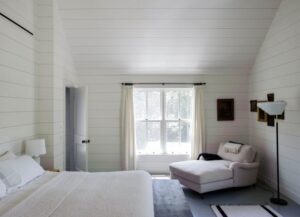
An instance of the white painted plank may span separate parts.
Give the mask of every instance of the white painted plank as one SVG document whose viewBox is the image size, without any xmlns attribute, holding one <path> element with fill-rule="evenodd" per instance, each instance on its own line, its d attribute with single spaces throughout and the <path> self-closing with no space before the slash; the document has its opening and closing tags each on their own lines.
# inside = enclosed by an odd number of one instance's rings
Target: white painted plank
<svg viewBox="0 0 300 217">
<path fill-rule="evenodd" d="M 250 0 L 252 1 L 244 0 L 227 0 L 226 2 L 218 0 L 212 0 L 208 1 L 204 0 L 164 0 L 166 1 L 154 0 L 151 1 L 145 0 L 140 1 L 136 0 L 117 0 L 113 1 L 107 0 L 63 0 L 59 2 L 62 9 L 66 8 L 70 9 L 77 8 L 83 9 L 88 8 L 139 8 L 137 9 L 144 8 L 222 8 L 220 9 L 227 8 L 235 8 L 239 9 L 244 8 L 277 8 L 281 0 Z"/>
</svg>

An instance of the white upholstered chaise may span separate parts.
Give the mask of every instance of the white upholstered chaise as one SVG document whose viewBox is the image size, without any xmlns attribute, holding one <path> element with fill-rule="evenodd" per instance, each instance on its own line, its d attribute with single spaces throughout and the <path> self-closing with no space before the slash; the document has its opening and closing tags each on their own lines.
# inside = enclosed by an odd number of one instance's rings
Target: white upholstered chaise
<svg viewBox="0 0 300 217">
<path fill-rule="evenodd" d="M 258 157 L 256 152 L 250 145 L 243 145 L 239 153 L 235 154 L 231 153 L 225 151 L 223 142 L 219 147 L 218 154 L 223 160 L 218 160 L 206 161 L 202 159 L 178 162 L 170 164 L 170 173 L 172 179 L 178 179 L 181 184 L 200 193 L 202 193 L 227 188 L 248 186 L 256 183 L 259 164 L 258 161 Z"/>
</svg>

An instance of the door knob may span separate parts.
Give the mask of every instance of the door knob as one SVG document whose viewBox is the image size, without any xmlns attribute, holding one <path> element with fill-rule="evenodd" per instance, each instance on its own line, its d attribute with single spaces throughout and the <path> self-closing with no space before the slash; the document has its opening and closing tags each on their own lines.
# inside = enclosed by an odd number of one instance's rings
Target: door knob
<svg viewBox="0 0 300 217">
<path fill-rule="evenodd" d="M 82 140 L 82 143 L 90 143 L 90 142 L 89 138 L 88 140 Z"/>
</svg>

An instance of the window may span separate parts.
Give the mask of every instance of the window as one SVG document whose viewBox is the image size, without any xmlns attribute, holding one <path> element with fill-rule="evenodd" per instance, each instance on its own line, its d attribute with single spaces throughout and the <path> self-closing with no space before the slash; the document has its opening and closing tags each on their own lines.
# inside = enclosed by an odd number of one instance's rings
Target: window
<svg viewBox="0 0 300 217">
<path fill-rule="evenodd" d="M 136 130 L 136 138 L 137 154 L 190 154 L 191 141 L 191 120 L 192 88 L 154 88 L 150 89 L 140 88 L 134 88 L 134 103 Z"/>
</svg>

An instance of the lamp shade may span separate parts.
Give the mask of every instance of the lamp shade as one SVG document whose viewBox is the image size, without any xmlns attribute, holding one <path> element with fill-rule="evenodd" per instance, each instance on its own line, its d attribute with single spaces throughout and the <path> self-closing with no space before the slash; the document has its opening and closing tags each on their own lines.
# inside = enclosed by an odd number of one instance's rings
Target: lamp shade
<svg viewBox="0 0 300 217">
<path fill-rule="evenodd" d="M 268 102 L 258 103 L 257 106 L 265 112 L 270 115 L 281 115 L 284 111 L 285 108 L 287 104 L 285 101 L 276 101 L 274 102 Z"/>
<path fill-rule="evenodd" d="M 45 139 L 36 139 L 32 140 L 27 140 L 25 144 L 25 153 L 33 157 L 39 157 L 41 155 L 46 154 L 46 150 Z"/>
</svg>

